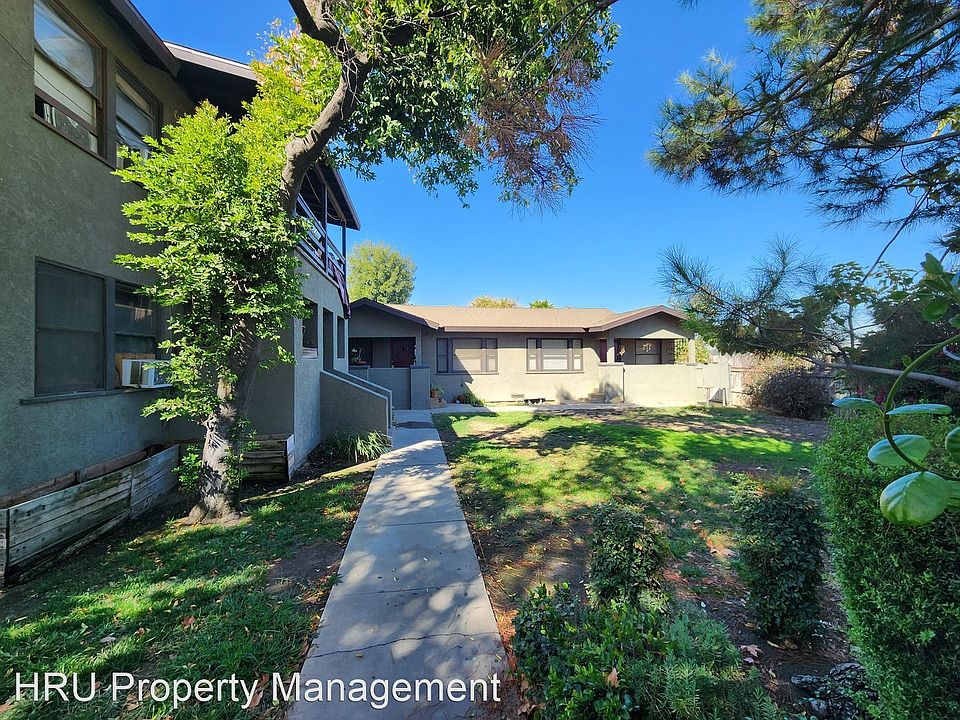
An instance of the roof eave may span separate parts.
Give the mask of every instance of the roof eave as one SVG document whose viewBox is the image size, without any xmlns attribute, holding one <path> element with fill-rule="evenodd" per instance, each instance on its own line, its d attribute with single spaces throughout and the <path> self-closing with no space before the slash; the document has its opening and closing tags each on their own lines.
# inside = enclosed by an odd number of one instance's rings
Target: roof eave
<svg viewBox="0 0 960 720">
<path fill-rule="evenodd" d="M 368 298 L 362 298 L 350 303 L 351 310 L 362 307 L 368 307 L 373 309 L 382 311 L 399 318 L 434 329 L 441 329 L 438 324 L 425 318 L 391 307 L 390 306 Z"/>
<path fill-rule="evenodd" d="M 136 43 L 148 58 L 175 77 L 179 74 L 181 64 L 139 12 L 130 0 L 100 0 L 109 14 L 129 33 L 134 37 Z"/>
<path fill-rule="evenodd" d="M 677 310 L 662 305 L 641 310 L 631 314 L 606 323 L 588 328 L 588 332 L 604 332 L 656 314 L 665 314 L 670 315 L 680 320 L 687 320 L 687 315 Z"/>
</svg>

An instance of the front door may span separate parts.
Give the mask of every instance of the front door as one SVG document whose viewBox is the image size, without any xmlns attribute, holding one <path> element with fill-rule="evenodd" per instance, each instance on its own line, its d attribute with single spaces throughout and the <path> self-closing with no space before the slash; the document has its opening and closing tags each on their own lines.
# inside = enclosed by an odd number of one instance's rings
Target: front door
<svg viewBox="0 0 960 720">
<path fill-rule="evenodd" d="M 415 340 L 412 338 L 391 338 L 391 367 L 398 368 L 408 368 L 414 364 L 415 360 Z"/>
</svg>

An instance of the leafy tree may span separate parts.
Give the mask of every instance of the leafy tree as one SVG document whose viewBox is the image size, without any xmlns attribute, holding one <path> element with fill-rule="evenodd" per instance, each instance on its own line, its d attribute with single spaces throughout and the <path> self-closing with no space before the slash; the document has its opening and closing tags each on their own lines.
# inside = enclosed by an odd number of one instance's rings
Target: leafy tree
<svg viewBox="0 0 960 720">
<path fill-rule="evenodd" d="M 734 82 L 733 65 L 711 53 L 702 67 L 679 78 L 688 98 L 663 103 L 657 145 L 650 156 L 654 165 L 666 174 L 685 181 L 700 178 L 715 187 L 727 190 L 754 190 L 799 180 L 813 195 L 820 209 L 842 221 L 873 215 L 908 224 L 924 220 L 946 221 L 956 227 L 959 217 L 957 159 L 960 152 L 960 104 L 955 93 L 960 65 L 960 8 L 950 0 L 903 0 L 893 3 L 876 0 L 827 0 L 812 5 L 804 0 L 759 0 L 749 23 L 755 39 L 746 83 L 738 88 Z M 892 196 L 908 191 L 915 204 L 903 219 L 885 215 Z"/>
<path fill-rule="evenodd" d="M 556 306 L 548 300 L 543 299 L 532 301 L 529 305 L 530 308 L 537 308 L 546 309 L 553 308 Z"/>
<path fill-rule="evenodd" d="M 368 240 L 356 245 L 351 252 L 348 261 L 348 288 L 350 296 L 355 299 L 368 298 L 384 303 L 407 303 L 413 293 L 416 266 L 412 259 L 402 254 L 385 242 L 375 242 Z"/>
<path fill-rule="evenodd" d="M 123 180 L 141 184 L 147 196 L 124 209 L 139 231 L 132 236 L 137 242 L 162 245 L 155 257 L 125 256 L 119 260 L 132 268 L 155 272 L 156 282 L 146 291 L 162 305 L 178 308 L 165 347 L 171 352 L 171 377 L 178 394 L 156 401 L 147 411 L 198 420 L 207 431 L 202 452 L 184 467 L 197 483 L 201 494 L 191 520 L 212 520 L 236 514 L 244 440 L 251 431 L 245 419 L 258 367 L 279 360 L 290 360 L 277 341 L 290 315 L 304 315 L 294 250 L 303 227 L 295 209 L 306 172 L 320 161 L 372 178 L 377 164 L 386 159 L 402 159 L 428 191 L 449 184 L 463 197 L 475 190 L 477 171 L 492 167 L 504 199 L 522 206 L 555 204 L 577 184 L 576 164 L 590 130 L 590 94 L 608 66 L 605 56 L 615 43 L 618 29 L 609 16 L 610 0 L 459 0 L 375 1 L 290 0 L 300 27 L 287 33 L 277 28 L 264 61 L 254 64 L 261 81 L 258 93 L 238 123 L 221 118 L 207 105 L 168 128 L 147 159 L 131 156 L 131 167 L 117 172 Z"/>
<path fill-rule="evenodd" d="M 869 408 L 880 413 L 885 437 L 870 450 L 872 462 L 914 470 L 886 487 L 879 502 L 885 517 L 897 522 L 927 524 L 949 508 L 960 508 L 960 477 L 941 477 L 928 468 L 929 441 L 921 436 L 893 436 L 891 417 L 902 414 L 950 414 L 950 406 L 936 404 L 895 407 L 896 396 L 907 380 L 926 380 L 955 391 L 960 388 L 958 381 L 919 370 L 939 353 L 960 360 L 951 350 L 960 340 L 956 333 L 903 362 L 903 370 L 858 365 L 852 359 L 857 340 L 853 318 L 862 305 L 876 302 L 876 275 L 886 251 L 908 226 L 926 221 L 948 226 L 943 256 L 926 255 L 923 280 L 887 272 L 887 279 L 904 286 L 890 291 L 879 303 L 895 306 L 916 299 L 924 321 L 960 327 L 960 316 L 952 313 L 960 301 L 959 275 L 942 266 L 948 254 L 960 250 L 960 209 L 957 178 L 960 164 L 960 108 L 956 92 L 960 54 L 960 8 L 948 0 L 855 1 L 759 0 L 750 23 L 756 41 L 752 47 L 753 67 L 743 87 L 734 86 L 733 66 L 712 54 L 698 71 L 680 77 L 688 98 L 664 102 L 652 163 L 664 173 L 684 182 L 700 178 L 713 187 L 730 191 L 763 189 L 797 181 L 807 187 L 821 211 L 843 223 L 871 217 L 887 222 L 894 231 L 869 269 L 840 265 L 825 284 L 782 246 L 756 270 L 745 293 L 713 277 L 706 265 L 675 250 L 666 256 L 665 281 L 680 294 L 702 330 L 728 347 L 754 348 L 760 352 L 837 353 L 845 369 L 897 376 L 882 406 L 864 398 L 846 398 L 835 403 L 843 409 Z M 890 200 L 904 193 L 913 201 L 909 212 L 889 215 Z M 841 341 L 829 331 L 845 325 L 848 336 Z"/>
<path fill-rule="evenodd" d="M 485 308 L 518 308 L 521 306 L 515 300 L 505 297 L 499 298 L 486 295 L 475 297 L 469 304 L 470 307 Z"/>
</svg>

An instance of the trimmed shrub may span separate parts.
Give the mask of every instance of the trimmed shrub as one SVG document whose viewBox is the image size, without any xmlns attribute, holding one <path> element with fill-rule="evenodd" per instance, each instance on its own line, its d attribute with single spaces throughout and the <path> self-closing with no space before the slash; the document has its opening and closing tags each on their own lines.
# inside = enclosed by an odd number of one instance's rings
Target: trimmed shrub
<svg viewBox="0 0 960 720">
<path fill-rule="evenodd" d="M 802 368 L 784 367 L 758 378 L 750 388 L 751 404 L 792 417 L 807 419 L 820 419 L 830 401 L 829 390 L 823 379 Z"/>
<path fill-rule="evenodd" d="M 367 462 L 375 459 L 390 449 L 391 441 L 389 437 L 378 432 L 372 431 L 363 433 L 357 432 L 334 432 L 329 435 L 324 444 L 324 452 L 332 461 L 340 463 L 358 463 Z"/>
<path fill-rule="evenodd" d="M 796 482 L 786 478 L 760 480 L 743 474 L 740 478 L 735 495 L 734 510 L 739 522 L 739 555 L 738 569 L 750 592 L 747 608 L 753 613 L 760 631 L 764 636 L 786 636 L 803 634 L 809 631 L 818 614 L 817 591 L 822 582 L 821 568 L 824 545 L 821 515 L 817 504 L 809 493 L 796 486 Z"/>
<path fill-rule="evenodd" d="M 530 684 L 529 693 L 539 705 L 538 717 L 548 720 L 607 720 L 635 718 L 650 720 L 712 720 L 716 718 L 778 720 L 782 717 L 753 676 L 743 670 L 741 658 L 721 625 L 707 618 L 698 609 L 672 608 L 661 602 L 633 603 L 619 600 L 591 605 L 572 605 L 568 587 L 551 596 L 542 586 L 521 604 L 514 622 L 517 634 L 513 644 L 518 669 Z"/>
<path fill-rule="evenodd" d="M 663 535 L 642 513 L 638 508 L 607 502 L 596 509 L 593 516 L 593 532 L 590 539 L 591 553 L 589 572 L 591 592 L 601 600 L 620 598 L 636 599 L 659 584 L 660 575 L 670 556 L 669 546 Z"/>
<path fill-rule="evenodd" d="M 839 579 L 850 624 L 850 638 L 857 647 L 870 682 L 880 696 L 875 714 L 885 720 L 940 720 L 960 717 L 960 564 L 960 548 L 955 513 L 946 513 L 930 525 L 918 527 L 889 524 L 880 513 L 878 498 L 885 485 L 903 473 L 902 469 L 878 467 L 867 461 L 867 451 L 881 435 L 879 419 L 872 414 L 835 417 L 830 438 L 822 445 L 815 471 L 821 485 Z M 942 440 L 954 424 L 947 419 L 924 416 L 904 416 L 894 426 L 897 433 L 922 434 L 935 444 L 930 459 L 934 468 L 947 466 Z"/>
</svg>

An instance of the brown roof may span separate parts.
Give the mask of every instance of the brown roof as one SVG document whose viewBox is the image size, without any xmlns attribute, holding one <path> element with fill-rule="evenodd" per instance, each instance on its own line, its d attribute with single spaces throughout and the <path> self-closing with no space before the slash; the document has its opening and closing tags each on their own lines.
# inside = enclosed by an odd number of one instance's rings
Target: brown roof
<svg viewBox="0 0 960 720">
<path fill-rule="evenodd" d="M 561 332 L 601 332 L 658 313 L 665 313 L 679 319 L 686 317 L 678 311 L 664 306 L 654 306 L 616 314 L 607 308 L 487 308 L 452 306 L 438 306 L 399 304 L 383 304 L 364 299 L 354 302 L 353 307 L 362 306 L 373 307 L 436 328 L 441 328 L 450 332 L 476 330 L 524 331 L 529 330 Z"/>
</svg>

